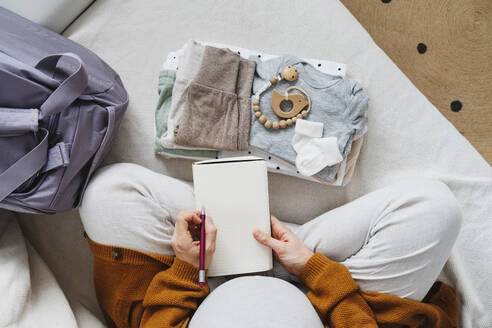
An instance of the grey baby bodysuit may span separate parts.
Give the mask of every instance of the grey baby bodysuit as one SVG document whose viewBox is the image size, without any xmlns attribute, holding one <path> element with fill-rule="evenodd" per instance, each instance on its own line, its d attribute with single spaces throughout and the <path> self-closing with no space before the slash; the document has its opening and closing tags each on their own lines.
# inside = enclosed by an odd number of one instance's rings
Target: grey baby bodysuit
<svg viewBox="0 0 492 328">
<path fill-rule="evenodd" d="M 365 114 L 367 110 L 368 97 L 357 82 L 351 79 L 322 73 L 304 61 L 294 56 L 283 56 L 264 61 L 255 58 L 257 63 L 253 86 L 253 93 L 258 92 L 272 76 L 276 76 L 286 65 L 292 65 L 297 68 L 299 75 L 298 79 L 292 83 L 282 80 L 262 94 L 260 98 L 260 109 L 271 120 L 279 120 L 271 108 L 271 97 L 274 88 L 282 95 L 287 87 L 295 85 L 305 90 L 310 95 L 312 106 L 311 111 L 305 119 L 309 121 L 321 122 L 324 124 L 323 131 L 323 137 L 336 137 L 341 155 L 345 157 L 350 151 L 353 139 L 356 139 L 365 132 L 367 121 Z M 291 144 L 295 131 L 294 125 L 280 130 L 266 129 L 253 114 L 252 117 L 249 144 L 295 164 L 297 154 Z M 336 164 L 320 170 L 316 175 L 327 181 L 334 181 L 340 164 Z"/>
</svg>

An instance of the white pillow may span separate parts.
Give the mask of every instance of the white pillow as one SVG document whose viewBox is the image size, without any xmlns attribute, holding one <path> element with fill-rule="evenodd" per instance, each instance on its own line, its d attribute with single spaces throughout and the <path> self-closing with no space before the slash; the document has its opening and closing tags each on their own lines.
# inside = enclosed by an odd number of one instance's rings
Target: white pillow
<svg viewBox="0 0 492 328">
<path fill-rule="evenodd" d="M 78 17 L 94 0 L 19 0 L 0 0 L 0 6 L 1 6 L 45 27 L 54 31 L 60 33 Z"/>
</svg>

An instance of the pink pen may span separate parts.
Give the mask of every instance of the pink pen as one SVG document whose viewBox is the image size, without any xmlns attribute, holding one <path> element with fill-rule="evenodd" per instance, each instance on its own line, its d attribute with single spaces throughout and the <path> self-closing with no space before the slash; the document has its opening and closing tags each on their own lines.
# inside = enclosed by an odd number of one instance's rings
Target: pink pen
<svg viewBox="0 0 492 328">
<path fill-rule="evenodd" d="M 205 211 L 204 207 L 202 207 L 200 216 L 201 222 L 200 246 L 199 270 L 199 280 L 198 280 L 200 287 L 203 287 L 205 283 L 205 242 L 206 244 L 205 237 L 205 222 L 206 218 Z"/>
</svg>

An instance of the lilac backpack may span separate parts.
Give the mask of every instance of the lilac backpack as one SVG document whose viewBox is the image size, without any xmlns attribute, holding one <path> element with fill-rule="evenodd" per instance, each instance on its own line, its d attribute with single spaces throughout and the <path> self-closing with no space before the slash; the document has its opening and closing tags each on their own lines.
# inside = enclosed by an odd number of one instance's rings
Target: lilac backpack
<svg viewBox="0 0 492 328">
<path fill-rule="evenodd" d="M 108 153 L 128 104 L 128 95 L 117 73 L 96 55 L 84 47 L 0 7 L 0 207 L 16 211 L 34 213 L 55 213 L 78 207 L 89 179 Z"/>
</svg>

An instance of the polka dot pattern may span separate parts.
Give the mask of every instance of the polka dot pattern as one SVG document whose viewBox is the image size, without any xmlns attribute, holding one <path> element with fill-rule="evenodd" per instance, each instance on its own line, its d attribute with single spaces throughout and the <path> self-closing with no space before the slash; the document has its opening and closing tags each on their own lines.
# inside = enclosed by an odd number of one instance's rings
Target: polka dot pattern
<svg viewBox="0 0 492 328">
<path fill-rule="evenodd" d="M 453 112 L 459 112 L 462 108 L 462 103 L 458 100 L 454 100 L 456 101 L 451 102 L 450 107 Z"/>
<path fill-rule="evenodd" d="M 492 100 L 492 65 L 488 65 L 492 51 L 492 2 L 488 0 L 469 1 L 455 0 L 425 0 L 401 1 L 381 0 L 362 1 L 340 0 L 366 29 L 377 44 L 395 63 L 412 82 L 447 119 L 466 137 L 488 162 L 492 165 L 492 111 L 490 107 Z"/>
</svg>

